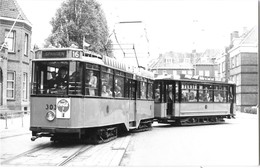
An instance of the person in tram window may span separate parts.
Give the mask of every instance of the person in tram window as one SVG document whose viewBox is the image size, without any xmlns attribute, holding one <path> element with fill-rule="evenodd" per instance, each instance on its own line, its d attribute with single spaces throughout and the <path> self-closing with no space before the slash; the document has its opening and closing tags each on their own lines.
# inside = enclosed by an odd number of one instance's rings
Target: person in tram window
<svg viewBox="0 0 260 168">
<path fill-rule="evenodd" d="M 158 102 L 160 101 L 160 90 L 157 88 L 155 91 L 155 101 Z"/>
<path fill-rule="evenodd" d="M 204 97 L 203 101 L 206 102 L 210 102 L 210 97 L 208 92 L 207 91 L 204 95 Z"/>
<path fill-rule="evenodd" d="M 110 86 L 107 86 L 106 90 L 107 88 L 106 92 L 107 91 L 109 97 L 112 97 L 112 92 L 110 88 Z"/>
<path fill-rule="evenodd" d="M 89 80 L 88 84 L 89 88 L 89 95 L 94 96 L 95 96 L 95 90 L 97 86 L 97 77 L 93 75 L 93 71 L 91 69 L 88 74 L 89 76 Z"/>
<path fill-rule="evenodd" d="M 223 98 L 219 92 L 218 97 L 219 102 L 223 102 Z"/>
<path fill-rule="evenodd" d="M 80 73 L 77 71 L 75 71 L 75 73 L 74 71 L 70 77 L 70 81 L 73 82 L 79 82 L 80 80 Z"/>
<path fill-rule="evenodd" d="M 109 93 L 107 91 L 106 85 L 103 85 L 102 87 L 102 91 L 101 96 L 104 97 L 108 97 L 109 95 Z"/>
<path fill-rule="evenodd" d="M 58 72 L 58 75 L 55 81 L 55 84 L 56 82 L 58 88 L 63 89 L 65 89 L 67 84 L 68 74 L 67 68 L 65 67 L 61 67 Z"/>
<path fill-rule="evenodd" d="M 115 87 L 115 92 L 114 90 L 115 93 L 115 97 L 122 97 L 121 90 L 121 89 L 118 85 L 116 86 Z"/>
<path fill-rule="evenodd" d="M 48 84 L 49 88 L 55 88 L 57 84 L 56 83 L 56 72 L 54 71 L 52 72 L 51 73 L 52 78 L 49 80 L 48 79 Z"/>
</svg>

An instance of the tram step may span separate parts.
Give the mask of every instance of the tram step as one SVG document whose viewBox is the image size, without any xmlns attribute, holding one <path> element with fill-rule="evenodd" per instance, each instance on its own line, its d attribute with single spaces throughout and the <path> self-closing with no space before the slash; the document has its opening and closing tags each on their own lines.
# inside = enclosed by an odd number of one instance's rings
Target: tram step
<svg viewBox="0 0 260 168">
<path fill-rule="evenodd" d="M 137 129 L 137 127 L 131 126 L 129 128 L 130 130 Z"/>
</svg>

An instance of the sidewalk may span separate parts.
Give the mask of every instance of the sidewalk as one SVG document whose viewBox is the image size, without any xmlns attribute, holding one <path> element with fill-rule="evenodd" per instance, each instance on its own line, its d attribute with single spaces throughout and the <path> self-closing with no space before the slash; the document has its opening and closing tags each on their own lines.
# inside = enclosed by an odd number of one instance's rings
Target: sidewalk
<svg viewBox="0 0 260 168">
<path fill-rule="evenodd" d="M 0 119 L 0 138 L 3 139 L 12 136 L 20 135 L 25 134 L 30 134 L 30 129 L 29 131 L 30 123 L 30 115 L 28 114 L 26 114 L 22 117 L 8 118 L 7 120 L 5 119 Z"/>
</svg>

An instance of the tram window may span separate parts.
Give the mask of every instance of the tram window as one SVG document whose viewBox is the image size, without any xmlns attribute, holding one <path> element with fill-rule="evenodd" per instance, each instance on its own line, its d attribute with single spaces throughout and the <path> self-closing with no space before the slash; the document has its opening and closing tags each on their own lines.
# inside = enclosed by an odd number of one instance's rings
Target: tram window
<svg viewBox="0 0 260 168">
<path fill-rule="evenodd" d="M 130 95 L 131 99 L 136 99 L 136 93 L 137 91 L 136 84 L 137 86 L 136 82 L 138 81 L 132 80 L 131 81 L 131 87 L 130 91 L 131 89 Z"/>
<path fill-rule="evenodd" d="M 182 102 L 188 102 L 188 90 L 182 90 Z"/>
<path fill-rule="evenodd" d="M 147 82 L 143 81 L 139 83 L 141 84 L 140 91 L 141 95 L 141 99 L 146 99 L 147 97 L 147 93 L 146 95 L 147 91 Z"/>
<path fill-rule="evenodd" d="M 199 102 L 213 102 L 213 86 L 211 85 L 199 85 L 198 95 L 199 99 Z"/>
<path fill-rule="evenodd" d="M 223 102 L 224 101 L 222 87 L 216 86 L 214 86 L 214 102 Z"/>
<path fill-rule="evenodd" d="M 160 89 L 160 83 L 155 83 L 155 102 L 161 102 L 161 98 Z"/>
<path fill-rule="evenodd" d="M 124 97 L 124 78 L 119 76 L 115 76 L 114 85 L 115 83 L 114 93 L 115 97 Z"/>
<path fill-rule="evenodd" d="M 148 92 L 148 98 L 149 100 L 153 99 L 153 84 L 149 81 L 147 90 Z"/>
<path fill-rule="evenodd" d="M 228 96 L 229 102 L 234 102 L 234 97 L 233 90 L 233 86 L 230 86 L 229 88 L 229 92 Z"/>
<path fill-rule="evenodd" d="M 82 94 L 82 84 L 83 68 L 83 63 L 77 62 L 70 62 L 69 80 L 69 94 Z"/>
<path fill-rule="evenodd" d="M 173 102 L 173 89 L 172 84 L 167 84 L 166 87 L 166 92 L 167 90 L 166 97 L 166 102 L 171 103 Z"/>
<path fill-rule="evenodd" d="M 85 94 L 91 96 L 98 96 L 99 77 L 99 71 L 94 69 L 97 69 L 95 66 L 96 65 L 92 65 L 92 67 L 93 69 L 86 69 L 85 78 Z M 87 64 L 86 68 L 87 68 L 91 66 L 91 64 Z"/>
<path fill-rule="evenodd" d="M 137 89 L 136 87 L 137 93 L 136 94 L 137 98 L 139 98 L 140 100 L 141 96 L 141 85 L 140 87 L 141 83 L 140 81 L 137 81 Z"/>
<path fill-rule="evenodd" d="M 176 81 L 175 86 L 175 102 L 179 102 L 179 85 Z"/>
<path fill-rule="evenodd" d="M 131 84 L 131 79 L 126 78 L 125 87 L 125 93 L 124 97 L 129 98 L 130 98 L 130 94 Z"/>
<path fill-rule="evenodd" d="M 45 61 L 47 62 L 38 62 L 35 64 L 35 68 L 36 72 L 35 73 L 35 77 L 33 83 L 37 86 L 33 88 L 39 92 L 36 94 L 67 94 L 68 78 L 68 62 L 60 62 L 54 61 L 56 62 Z"/>
<path fill-rule="evenodd" d="M 182 102 L 197 102 L 197 85 L 195 84 L 186 83 L 182 84 Z"/>
<path fill-rule="evenodd" d="M 106 94 L 103 94 L 107 96 L 105 97 L 112 97 L 113 95 L 113 75 L 108 73 L 102 72 L 101 77 L 103 91 L 102 89 L 102 93 L 103 92 L 105 91 L 104 88 L 106 89 Z"/>
</svg>

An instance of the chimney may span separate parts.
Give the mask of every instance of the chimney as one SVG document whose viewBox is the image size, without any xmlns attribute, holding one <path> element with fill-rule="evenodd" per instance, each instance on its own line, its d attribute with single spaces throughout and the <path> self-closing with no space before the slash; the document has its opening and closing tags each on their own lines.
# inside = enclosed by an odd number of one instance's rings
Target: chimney
<svg viewBox="0 0 260 168">
<path fill-rule="evenodd" d="M 237 31 L 233 31 L 230 36 L 230 45 L 232 49 L 233 45 L 233 41 L 235 38 L 239 38 L 239 32 Z"/>
</svg>

